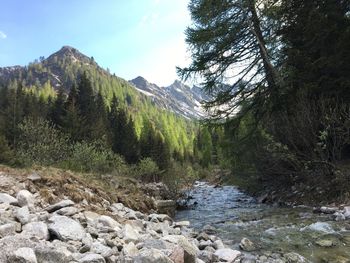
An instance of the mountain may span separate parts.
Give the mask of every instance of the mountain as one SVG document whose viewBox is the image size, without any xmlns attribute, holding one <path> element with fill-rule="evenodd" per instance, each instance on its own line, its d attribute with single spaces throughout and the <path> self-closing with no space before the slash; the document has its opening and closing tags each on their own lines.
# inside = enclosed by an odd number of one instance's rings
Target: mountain
<svg viewBox="0 0 350 263">
<path fill-rule="evenodd" d="M 97 89 L 103 92 L 109 100 L 116 91 L 115 86 L 120 89 L 130 86 L 148 97 L 156 106 L 173 112 L 188 119 L 200 119 L 206 116 L 201 106 L 201 102 L 209 99 L 198 87 L 194 86 L 192 88 L 184 84 L 177 80 L 168 87 L 160 87 L 147 81 L 145 78 L 138 77 L 128 82 L 111 74 L 96 63 L 93 57 L 89 57 L 83 54 L 78 50 L 69 46 L 63 46 L 60 50 L 54 53 L 47 58 L 42 57 L 35 61 L 24 67 L 20 66 L 4 67 L 0 68 L 0 85 L 9 85 L 15 81 L 21 81 L 24 87 L 33 88 L 41 88 L 49 85 L 56 90 L 62 87 L 68 91 L 82 73 L 88 71 Z M 109 83 L 103 83 L 102 79 L 108 79 L 109 82 L 115 82 L 114 88 L 110 87 Z"/>
<path fill-rule="evenodd" d="M 140 76 L 130 81 L 135 87 L 139 91 L 146 95 L 158 106 L 176 113 L 187 118 L 192 119 L 200 119 L 205 117 L 206 115 L 201 105 L 203 101 L 209 100 L 209 97 L 205 94 L 204 94 L 200 88 L 196 86 L 190 87 L 177 80 L 169 86 L 165 87 L 160 87 L 157 85 L 149 82 L 145 79 Z"/>
<path fill-rule="evenodd" d="M 5 86 L 15 88 L 20 84 L 25 89 L 43 99 L 47 101 L 52 101 L 55 97 L 58 89 L 62 88 L 68 93 L 71 87 L 76 84 L 82 74 L 86 74 L 91 82 L 93 88 L 96 93 L 100 93 L 106 105 L 109 106 L 114 96 L 118 98 L 118 107 L 126 109 L 128 113 L 132 116 L 135 126 L 136 133 L 140 135 L 146 121 L 152 122 L 154 126 L 170 147 L 170 150 L 184 156 L 193 150 L 193 139 L 197 128 L 197 124 L 189 119 L 190 107 L 185 111 L 181 111 L 179 98 L 184 102 L 186 96 L 176 91 L 176 86 L 184 90 L 188 89 L 181 86 L 179 83 L 172 88 L 170 87 L 162 101 L 161 95 L 156 93 L 153 96 L 145 95 L 145 90 L 137 88 L 129 82 L 112 74 L 98 65 L 92 57 L 88 57 L 72 47 L 64 46 L 58 51 L 46 58 L 42 57 L 26 66 L 17 66 L 0 68 L 0 87 Z M 189 98 L 196 98 L 196 102 L 192 102 L 193 108 L 198 106 L 199 97 L 189 96 Z M 176 101 L 172 104 L 179 106 L 173 106 L 169 107 L 170 101 Z M 163 90 L 154 88 L 149 91 Z M 191 104 L 188 100 L 186 106 Z M 153 99 L 157 96 L 158 100 Z"/>
</svg>

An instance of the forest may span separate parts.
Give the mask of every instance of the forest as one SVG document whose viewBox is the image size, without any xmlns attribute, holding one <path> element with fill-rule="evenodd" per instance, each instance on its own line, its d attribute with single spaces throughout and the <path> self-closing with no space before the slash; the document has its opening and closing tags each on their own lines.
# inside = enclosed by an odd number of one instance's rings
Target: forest
<svg viewBox="0 0 350 263">
<path fill-rule="evenodd" d="M 322 189 L 319 194 L 324 199 L 349 193 L 350 123 L 350 48 L 350 2 L 345 0 L 251 1 L 233 1 L 191 0 L 189 7 L 193 23 L 186 31 L 186 39 L 192 55 L 192 62 L 187 68 L 178 68 L 179 74 L 185 79 L 201 76 L 203 80 L 202 87 L 210 94 L 214 95 L 214 99 L 205 104 L 213 117 L 208 121 L 210 125 L 224 128 L 226 135 L 225 156 L 235 176 L 245 181 L 250 187 L 284 189 L 290 192 L 291 186 L 304 187 L 304 191 L 315 194 L 315 189 Z"/>
</svg>

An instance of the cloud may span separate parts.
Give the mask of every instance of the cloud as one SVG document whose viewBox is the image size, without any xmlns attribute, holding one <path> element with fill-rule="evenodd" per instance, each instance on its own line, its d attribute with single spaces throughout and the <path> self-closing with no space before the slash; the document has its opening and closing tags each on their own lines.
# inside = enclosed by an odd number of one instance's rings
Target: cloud
<svg viewBox="0 0 350 263">
<path fill-rule="evenodd" d="M 0 31 L 0 39 L 6 39 L 7 37 L 7 36 L 4 32 Z"/>
<path fill-rule="evenodd" d="M 149 15 L 144 15 L 139 22 L 139 27 L 152 26 L 156 25 L 157 22 L 159 18 L 159 14 L 154 12 L 155 13 L 147 14 Z"/>
</svg>

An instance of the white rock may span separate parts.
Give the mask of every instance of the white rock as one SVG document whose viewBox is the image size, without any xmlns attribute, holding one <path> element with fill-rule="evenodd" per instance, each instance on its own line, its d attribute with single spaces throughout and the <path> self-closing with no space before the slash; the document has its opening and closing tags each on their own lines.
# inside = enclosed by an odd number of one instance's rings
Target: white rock
<svg viewBox="0 0 350 263">
<path fill-rule="evenodd" d="M 308 230 L 321 232 L 328 233 L 333 233 L 335 232 L 331 225 L 329 223 L 323 222 L 315 222 L 317 223 L 310 224 L 310 225 L 300 229 L 301 231 L 305 231 Z"/>
<path fill-rule="evenodd" d="M 79 222 L 76 221 L 68 217 L 64 216 L 55 215 L 50 218 L 49 221 L 50 222 L 48 226 L 49 231 L 53 234 L 59 239 L 63 241 L 72 240 L 82 240 L 86 235 L 86 233 L 84 229 Z"/>
<path fill-rule="evenodd" d="M 34 197 L 32 193 L 31 193 L 27 190 L 22 190 L 18 192 L 16 197 L 18 201 L 19 206 L 24 207 L 22 206 L 26 206 L 33 207 L 34 205 Z"/>
<path fill-rule="evenodd" d="M 228 262 L 232 262 L 238 258 L 241 254 L 241 252 L 236 250 L 234 250 L 227 248 L 223 248 L 225 249 L 219 249 L 213 254 L 216 256 L 221 260 Z"/>
<path fill-rule="evenodd" d="M 38 181 L 42 180 L 41 179 L 41 176 L 40 175 L 36 173 L 32 173 L 32 174 L 27 177 L 27 178 L 33 182 Z"/>
<path fill-rule="evenodd" d="M 97 241 L 96 241 L 94 242 L 93 242 L 91 247 L 91 251 L 97 254 L 99 254 L 105 257 L 111 256 L 112 252 L 112 250 L 111 248 L 104 245 Z"/>
<path fill-rule="evenodd" d="M 79 209 L 75 207 L 66 207 L 62 208 L 56 211 L 55 213 L 59 215 L 70 216 L 77 214 L 79 211 Z"/>
<path fill-rule="evenodd" d="M 1 225 L 0 226 L 0 238 L 11 235 L 14 235 L 16 232 L 16 224 L 14 223 L 9 223 Z"/>
<path fill-rule="evenodd" d="M 190 226 L 190 222 L 188 221 L 180 221 L 178 222 L 174 222 L 174 227 L 189 227 Z"/>
<path fill-rule="evenodd" d="M 35 237 L 40 240 L 49 240 L 49 232 L 46 223 L 42 222 L 31 222 L 29 223 L 28 223 L 22 227 L 22 234 L 29 237 Z"/>
<path fill-rule="evenodd" d="M 132 257 L 137 255 L 139 252 L 139 251 L 133 242 L 129 242 L 131 243 L 126 244 L 123 248 L 124 255 Z"/>
<path fill-rule="evenodd" d="M 138 234 L 133 228 L 131 225 L 127 224 L 124 227 L 124 241 L 128 243 L 129 242 L 135 242 L 139 241 L 140 236 Z"/>
<path fill-rule="evenodd" d="M 121 225 L 115 220 L 112 218 L 108 216 L 103 215 L 98 218 L 98 222 L 107 227 L 109 227 L 116 230 L 120 230 L 121 229 Z"/>
<path fill-rule="evenodd" d="M 17 209 L 15 215 L 16 218 L 22 225 L 28 223 L 30 219 L 30 214 L 28 206 L 24 206 L 22 207 Z"/>
<path fill-rule="evenodd" d="M 18 205 L 18 200 L 10 195 L 6 193 L 0 193 L 0 203 L 4 203 L 14 205 Z"/>
<path fill-rule="evenodd" d="M 68 199 L 67 200 L 63 200 L 59 202 L 49 206 L 49 207 L 46 208 L 46 212 L 47 211 L 51 213 L 55 211 L 65 207 L 72 206 L 75 204 L 74 202 Z"/>
<path fill-rule="evenodd" d="M 97 254 L 96 254 L 91 253 L 87 254 L 80 259 L 79 258 L 78 262 L 85 263 L 105 263 L 105 260 L 101 255 Z"/>
<path fill-rule="evenodd" d="M 8 261 L 10 263 L 37 263 L 37 259 L 35 254 L 33 250 L 30 248 L 26 247 L 22 247 L 13 252 L 14 253 L 10 255 Z"/>
<path fill-rule="evenodd" d="M 171 260 L 159 250 L 155 249 L 145 249 L 141 250 L 139 255 L 134 258 L 134 263 L 173 263 L 173 261 Z"/>
</svg>

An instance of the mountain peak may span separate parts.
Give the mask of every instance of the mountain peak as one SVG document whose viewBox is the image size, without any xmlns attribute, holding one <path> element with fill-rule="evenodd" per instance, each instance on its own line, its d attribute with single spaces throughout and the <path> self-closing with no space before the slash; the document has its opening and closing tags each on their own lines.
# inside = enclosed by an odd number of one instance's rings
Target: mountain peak
<svg viewBox="0 0 350 263">
<path fill-rule="evenodd" d="M 89 64 L 93 63 L 92 59 L 82 53 L 77 49 L 71 46 L 65 45 L 59 50 L 47 58 L 47 61 L 50 62 L 54 59 L 54 60 L 67 58 L 68 57 L 73 63 L 78 61 L 79 62 L 87 64 Z"/>
</svg>

